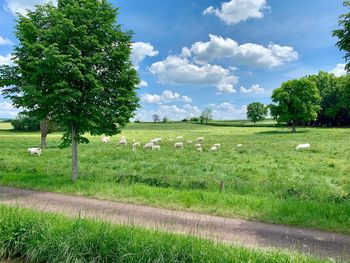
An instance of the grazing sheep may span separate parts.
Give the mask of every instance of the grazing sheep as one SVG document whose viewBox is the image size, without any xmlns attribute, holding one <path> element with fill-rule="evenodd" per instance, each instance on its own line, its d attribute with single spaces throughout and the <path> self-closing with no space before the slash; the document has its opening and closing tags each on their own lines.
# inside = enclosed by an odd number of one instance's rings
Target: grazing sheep
<svg viewBox="0 0 350 263">
<path fill-rule="evenodd" d="M 153 149 L 154 145 L 153 143 L 146 143 L 143 147 L 143 149 Z"/>
<path fill-rule="evenodd" d="M 199 142 L 204 142 L 204 137 L 198 137 L 197 140 Z"/>
<path fill-rule="evenodd" d="M 105 136 L 106 137 L 102 137 L 101 140 L 102 143 L 108 143 L 110 140 L 110 138 Z"/>
<path fill-rule="evenodd" d="M 160 144 L 162 140 L 162 138 L 154 138 L 156 139 L 152 139 L 150 142 L 154 144 Z"/>
<path fill-rule="evenodd" d="M 181 148 L 182 150 L 184 147 L 183 142 L 177 142 L 174 144 L 174 148 L 177 149 Z"/>
<path fill-rule="evenodd" d="M 237 148 L 242 148 L 243 146 L 243 144 L 237 144 Z"/>
<path fill-rule="evenodd" d="M 135 148 L 140 147 L 140 142 L 137 142 L 133 143 L 132 147 Z"/>
<path fill-rule="evenodd" d="M 213 147 L 220 148 L 221 146 L 221 144 L 219 143 L 217 143 L 213 145 Z"/>
<path fill-rule="evenodd" d="M 127 143 L 126 139 L 120 139 L 119 141 L 119 145 L 127 145 Z"/>
<path fill-rule="evenodd" d="M 160 150 L 160 145 L 154 145 L 152 148 L 152 150 Z"/>
<path fill-rule="evenodd" d="M 204 150 L 200 147 L 195 150 L 198 152 L 202 152 Z"/>
<path fill-rule="evenodd" d="M 187 143 L 192 144 L 194 142 L 192 140 L 188 140 Z"/>
<path fill-rule="evenodd" d="M 196 149 L 197 148 L 201 148 L 203 146 L 200 144 L 195 144 Z"/>
<path fill-rule="evenodd" d="M 300 144 L 296 146 L 296 150 L 306 149 L 311 147 L 312 146 L 308 143 L 306 144 Z"/>
<path fill-rule="evenodd" d="M 28 148 L 27 151 L 28 152 L 32 155 L 36 155 L 35 154 L 39 156 L 41 155 L 41 148 Z"/>
<path fill-rule="evenodd" d="M 138 148 L 133 146 L 132 149 L 132 151 L 136 151 L 137 149 Z"/>
<path fill-rule="evenodd" d="M 213 146 L 209 149 L 209 153 L 210 152 L 218 151 L 218 148 L 214 146 Z"/>
<path fill-rule="evenodd" d="M 183 136 L 178 136 L 177 135 L 176 140 L 183 140 Z"/>
</svg>

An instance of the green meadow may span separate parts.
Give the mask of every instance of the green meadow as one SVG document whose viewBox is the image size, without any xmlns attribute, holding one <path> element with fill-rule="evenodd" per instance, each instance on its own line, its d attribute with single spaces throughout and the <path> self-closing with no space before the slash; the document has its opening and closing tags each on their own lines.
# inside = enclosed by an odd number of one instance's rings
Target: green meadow
<svg viewBox="0 0 350 263">
<path fill-rule="evenodd" d="M 10 130 L 10 125 L 3 122 L 0 126 L 0 184 L 19 187 L 88 196 L 105 199 L 176 209 L 196 211 L 224 216 L 237 217 L 269 222 L 350 233 L 350 172 L 349 168 L 350 152 L 349 129 L 330 129 L 300 128 L 296 134 L 291 134 L 287 128 L 263 127 L 220 127 L 186 123 L 162 123 L 154 125 L 150 123 L 131 124 L 121 133 L 128 138 L 129 145 L 125 146 L 118 146 L 119 135 L 112 138 L 110 143 L 104 145 L 98 137 L 87 136 L 91 143 L 79 146 L 79 181 L 73 184 L 70 179 L 71 171 L 71 149 L 59 149 L 61 134 L 57 133 L 48 135 L 49 149 L 45 150 L 40 157 L 30 155 L 25 151 L 29 147 L 39 146 L 40 133 L 20 133 Z M 163 138 L 160 151 L 131 150 L 133 140 L 144 143 L 155 137 Z M 182 151 L 173 149 L 173 142 L 168 140 L 180 135 L 184 137 L 185 147 Z M 194 144 L 197 136 L 204 136 L 203 153 L 196 152 Z M 295 146 L 302 143 L 311 143 L 311 149 L 296 151 Z M 221 147 L 218 152 L 208 152 L 209 147 L 215 143 L 220 143 Z M 222 180 L 225 184 L 224 192 L 220 192 L 219 186 Z M 243 148 L 238 148 L 236 144 L 243 144 Z M 193 139 L 193 143 L 186 142 Z"/>
</svg>

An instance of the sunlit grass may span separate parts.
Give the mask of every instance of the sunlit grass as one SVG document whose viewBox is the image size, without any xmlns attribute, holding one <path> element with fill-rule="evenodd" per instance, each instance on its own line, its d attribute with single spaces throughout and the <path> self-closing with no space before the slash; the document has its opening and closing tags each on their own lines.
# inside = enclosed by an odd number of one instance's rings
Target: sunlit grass
<svg viewBox="0 0 350 263">
<path fill-rule="evenodd" d="M 143 143 L 155 137 L 163 137 L 163 142 L 160 151 L 145 151 L 141 149 L 135 152 L 131 151 L 131 144 L 125 147 L 116 145 L 120 136 L 114 136 L 110 144 L 101 144 L 99 137 L 89 137 L 91 144 L 79 146 L 79 157 L 80 179 L 75 185 L 70 182 L 71 162 L 69 149 L 59 150 L 60 134 L 52 134 L 48 136 L 49 149 L 43 152 L 42 157 L 30 156 L 25 148 L 39 145 L 40 133 L 18 133 L 10 131 L 0 131 L 0 184 L 92 196 L 97 198 L 145 204 L 162 207 L 191 210 L 226 216 L 235 216 L 271 222 L 345 232 L 350 232 L 350 178 L 349 174 L 350 146 L 349 129 L 319 129 L 303 128 L 296 134 L 291 134 L 288 129 L 271 128 L 267 127 L 259 128 L 217 127 L 176 123 L 173 124 L 132 124 L 122 133 L 128 137 L 130 143 L 134 139 Z M 194 140 L 199 136 L 205 136 L 204 153 L 197 153 L 193 144 L 185 144 L 185 150 L 174 150 L 168 139 L 173 139 L 178 135 L 184 135 L 184 141 Z M 301 143 L 311 143 L 311 149 L 299 152 L 295 151 L 295 146 Z M 211 153 L 207 150 L 214 143 L 221 143 L 222 147 L 218 152 Z M 225 183 L 225 192 L 220 194 L 219 185 L 222 179 Z M 236 144 L 244 144 L 242 149 L 237 148 Z"/>
<path fill-rule="evenodd" d="M 274 250 L 253 250 L 217 244 L 213 242 L 186 236 L 157 232 L 134 227 L 118 226 L 107 223 L 83 219 L 70 219 L 60 216 L 22 209 L 0 206 L 0 258 L 10 258 L 14 259 L 21 258 L 25 262 L 109 262 L 230 262 L 322 262 L 315 259 L 300 255 Z"/>
</svg>

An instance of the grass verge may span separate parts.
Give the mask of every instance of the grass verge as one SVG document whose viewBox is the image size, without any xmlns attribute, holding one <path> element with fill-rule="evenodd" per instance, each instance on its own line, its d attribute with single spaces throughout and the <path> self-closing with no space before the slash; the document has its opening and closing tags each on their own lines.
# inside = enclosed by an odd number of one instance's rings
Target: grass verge
<svg viewBox="0 0 350 263">
<path fill-rule="evenodd" d="M 302 255 L 273 250 L 256 251 L 218 244 L 192 237 L 156 232 L 139 228 L 113 225 L 108 223 L 82 219 L 71 219 L 56 215 L 34 211 L 26 209 L 16 208 L 0 205 L 0 258 L 22 259 L 26 262 L 147 262 L 322 262 Z"/>
</svg>

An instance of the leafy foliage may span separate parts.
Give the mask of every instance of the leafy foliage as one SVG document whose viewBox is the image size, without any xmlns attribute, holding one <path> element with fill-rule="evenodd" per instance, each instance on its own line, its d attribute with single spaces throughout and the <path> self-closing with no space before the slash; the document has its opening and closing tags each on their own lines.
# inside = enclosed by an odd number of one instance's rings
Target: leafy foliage
<svg viewBox="0 0 350 263">
<path fill-rule="evenodd" d="M 253 122 L 254 122 L 254 125 L 256 122 L 263 121 L 266 117 L 266 116 L 268 113 L 268 108 L 263 104 L 259 102 L 255 102 L 248 105 L 247 110 L 247 118 Z"/>
<path fill-rule="evenodd" d="M 11 125 L 13 126 L 14 130 L 19 131 L 39 131 L 40 129 L 40 121 L 37 119 L 33 117 L 28 116 L 24 114 L 19 114 L 16 119 L 15 119 L 11 121 Z"/>
<path fill-rule="evenodd" d="M 283 83 L 281 87 L 274 90 L 272 96 L 272 101 L 274 104 L 270 105 L 271 113 L 274 118 L 279 122 L 285 122 L 289 123 L 293 125 L 293 132 L 295 131 L 294 129 L 295 125 L 301 122 L 308 122 L 313 121 L 317 119 L 317 114 L 320 109 L 320 102 L 321 98 L 319 92 L 315 83 L 308 79 L 304 78 L 297 80 L 291 80 Z"/>
</svg>

